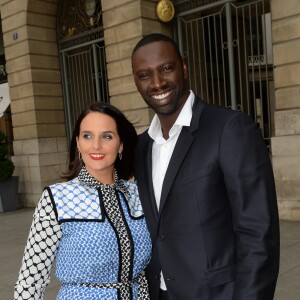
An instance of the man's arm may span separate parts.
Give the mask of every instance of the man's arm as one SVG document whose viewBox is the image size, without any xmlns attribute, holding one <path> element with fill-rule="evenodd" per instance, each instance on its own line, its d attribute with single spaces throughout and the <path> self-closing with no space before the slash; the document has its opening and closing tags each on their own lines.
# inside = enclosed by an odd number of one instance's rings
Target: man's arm
<svg viewBox="0 0 300 300">
<path fill-rule="evenodd" d="M 242 113 L 235 113 L 224 126 L 220 146 L 220 160 L 232 213 L 233 223 L 237 244 L 236 252 L 237 269 L 234 299 L 269 300 L 273 299 L 279 268 L 279 226 L 277 202 L 272 167 L 267 149 L 258 127 L 249 117 Z"/>
</svg>

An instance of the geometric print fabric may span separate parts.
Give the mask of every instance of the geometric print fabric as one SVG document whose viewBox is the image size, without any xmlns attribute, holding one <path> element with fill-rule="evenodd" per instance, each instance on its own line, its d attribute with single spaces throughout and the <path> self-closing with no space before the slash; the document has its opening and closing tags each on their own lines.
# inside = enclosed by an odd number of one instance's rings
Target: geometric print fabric
<svg viewBox="0 0 300 300">
<path fill-rule="evenodd" d="M 50 280 L 49 278 L 52 266 L 61 235 L 60 226 L 57 221 L 50 198 L 47 191 L 44 192 L 35 210 L 34 216 L 27 241 L 18 280 L 15 286 L 14 299 L 23 300 L 32 299 L 39 300 L 44 298 L 44 291 Z"/>
<path fill-rule="evenodd" d="M 108 211 L 112 200 L 107 198 L 106 207 L 102 205 L 99 196 L 99 188 L 90 183 L 95 180 L 83 169 L 78 178 L 66 183 L 56 184 L 45 190 L 36 209 L 25 251 L 18 280 L 15 287 L 15 299 L 21 300 L 32 299 L 43 299 L 45 288 L 49 281 L 49 276 L 54 259 L 57 253 L 57 277 L 62 281 L 62 286 L 58 295 L 57 299 L 87 299 L 91 300 L 96 299 L 130 299 L 127 294 L 120 293 L 120 289 L 112 288 L 98 288 L 85 286 L 81 283 L 114 283 L 119 281 L 119 267 L 123 256 L 125 270 L 131 270 L 132 279 L 139 277 L 150 260 L 151 248 L 151 241 L 146 225 L 138 195 L 136 185 L 123 180 L 118 180 L 114 188 L 117 192 L 117 202 L 112 207 L 109 218 Z M 132 286 L 132 299 L 137 299 L 139 285 L 135 282 Z M 148 295 L 146 292 L 140 299 L 147 299 Z M 129 239 L 135 248 L 127 247 L 130 245 Z M 126 264 L 124 258 L 131 258 Z M 125 233 L 123 229 L 127 227 L 129 231 Z M 112 219 L 118 220 L 113 225 Z M 120 219 L 125 223 L 121 226 Z M 125 238 L 125 242 L 120 241 Z M 87 174 L 90 178 L 86 179 Z"/>
<path fill-rule="evenodd" d="M 56 206 L 58 213 L 58 221 L 77 218 L 88 219 L 97 219 L 101 220 L 103 218 L 99 200 L 99 194 L 98 190 L 88 185 L 84 185 L 76 178 L 67 183 L 59 183 L 51 186 L 51 191 L 55 199 Z M 116 188 L 124 194 L 127 199 L 127 203 L 129 207 L 131 216 L 137 218 L 144 215 L 138 193 L 136 184 L 131 183 L 124 180 L 118 180 Z M 83 175 L 81 173 L 81 180 Z"/>
<path fill-rule="evenodd" d="M 79 218 L 86 219 L 102 219 L 101 212 L 99 205 L 99 195 L 97 189 L 81 184 L 78 179 L 73 179 L 69 184 L 65 183 L 60 183 L 55 185 L 51 187 L 51 191 L 53 195 L 55 201 L 56 207 L 58 214 L 58 220 L 75 219 Z"/>
</svg>

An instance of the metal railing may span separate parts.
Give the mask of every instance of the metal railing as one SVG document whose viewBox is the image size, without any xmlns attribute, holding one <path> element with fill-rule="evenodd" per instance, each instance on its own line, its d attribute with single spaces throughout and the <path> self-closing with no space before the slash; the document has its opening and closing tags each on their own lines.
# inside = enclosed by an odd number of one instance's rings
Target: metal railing
<svg viewBox="0 0 300 300">
<path fill-rule="evenodd" d="M 71 39 L 66 40 L 61 46 L 60 52 L 62 69 L 65 110 L 68 137 L 70 138 L 77 118 L 81 111 L 89 104 L 96 101 L 103 102 L 109 102 L 108 87 L 107 73 L 105 52 L 104 39 L 102 36 L 94 38 L 95 32 L 88 32 L 80 37 L 76 36 L 77 42 L 72 42 Z"/>
<path fill-rule="evenodd" d="M 270 139 L 274 132 L 273 118 L 274 110 L 274 95 L 273 72 L 271 27 L 271 21 L 268 1 L 262 0 L 255 0 L 243 2 L 238 2 L 227 0 L 222 0 L 195 8 L 187 9 L 178 13 L 177 18 L 177 26 L 178 40 L 182 53 L 187 59 L 189 70 L 189 85 L 204 101 L 242 111 L 253 117 L 260 129 L 268 147 L 270 148 Z"/>
</svg>

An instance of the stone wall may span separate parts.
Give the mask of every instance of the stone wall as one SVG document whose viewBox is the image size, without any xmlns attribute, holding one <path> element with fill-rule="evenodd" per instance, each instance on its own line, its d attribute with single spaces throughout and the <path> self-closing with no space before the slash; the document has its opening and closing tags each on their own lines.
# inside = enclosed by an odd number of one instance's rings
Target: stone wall
<svg viewBox="0 0 300 300">
<path fill-rule="evenodd" d="M 66 169 L 67 153 L 67 144 L 64 114 L 63 98 L 56 32 L 56 17 L 58 0 L 0 0 L 0 7 L 7 69 L 10 92 L 14 141 L 14 151 L 15 175 L 20 176 L 20 182 L 19 193 L 21 206 L 35 206 L 45 186 L 60 180 L 59 174 Z M 109 91 L 111 98 L 111 103 L 121 109 L 135 125 L 138 131 L 144 130 L 149 124 L 153 114 L 143 101 L 136 89 L 131 72 L 131 52 L 138 40 L 145 34 L 152 32 L 162 32 L 171 34 L 172 23 L 165 24 L 160 22 L 156 16 L 155 11 L 157 0 L 102 0 L 103 20 L 109 84 Z"/>
<path fill-rule="evenodd" d="M 67 148 L 59 60 L 56 35 L 56 18 L 57 0 L 49 1 L 12 0 L 8 1 L 1 1 L 0 5 L 8 81 L 10 92 L 14 142 L 14 153 L 13 160 L 15 164 L 15 175 L 20 176 L 19 196 L 20 206 L 35 206 L 44 187 L 49 184 L 58 181 L 60 172 L 65 169 L 67 157 Z"/>
<path fill-rule="evenodd" d="M 153 32 L 162 32 L 167 34 L 171 34 L 171 24 L 161 23 L 158 19 L 155 12 L 157 1 L 123 0 L 102 0 L 103 19 L 105 43 L 106 47 L 106 55 L 108 66 L 108 72 L 110 99 L 110 103 L 121 109 L 134 124 L 138 132 L 143 131 L 149 124 L 153 116 L 153 112 L 146 105 L 137 91 L 133 80 L 131 64 L 131 53 L 135 45 L 143 35 Z"/>
<path fill-rule="evenodd" d="M 59 57 L 56 35 L 56 16 L 58 0 L 0 0 L 0 7 L 7 69 L 10 92 L 14 141 L 14 160 L 16 167 L 15 175 L 20 175 L 20 199 L 23 206 L 34 206 L 37 202 L 44 186 L 60 180 L 59 174 L 65 169 L 67 157 L 67 145 Z M 281 219 L 300 220 L 300 46 L 300 6 L 297 0 L 271 0 L 273 40 L 275 96 L 275 135 L 272 139 L 272 157 Z M 161 23 L 155 14 L 156 0 L 102 0 L 103 20 L 111 103 L 121 109 L 135 125 L 139 132 L 143 131 L 149 124 L 153 114 L 144 102 L 136 89 L 131 72 L 131 52 L 138 40 L 144 35 L 151 32 L 161 32 L 171 35 L 173 23 Z"/>
<path fill-rule="evenodd" d="M 300 220 L 300 9 L 299 0 L 271 0 L 274 65 L 275 89 L 276 108 L 275 117 L 275 137 L 272 138 L 272 155 L 274 172 L 276 181 L 280 218 L 290 220 Z"/>
</svg>

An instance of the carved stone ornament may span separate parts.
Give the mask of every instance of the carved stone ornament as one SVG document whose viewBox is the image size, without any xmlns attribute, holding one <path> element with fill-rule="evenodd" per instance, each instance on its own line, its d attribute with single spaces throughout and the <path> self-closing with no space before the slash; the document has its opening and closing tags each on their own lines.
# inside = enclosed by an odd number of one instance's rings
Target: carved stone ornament
<svg viewBox="0 0 300 300">
<path fill-rule="evenodd" d="M 159 0 L 156 7 L 156 13 L 159 20 L 163 22 L 168 22 L 172 20 L 174 16 L 175 12 L 174 6 L 172 1 L 168 0 Z"/>
</svg>

